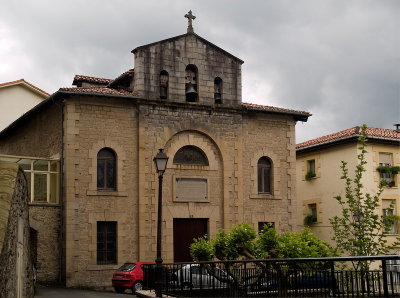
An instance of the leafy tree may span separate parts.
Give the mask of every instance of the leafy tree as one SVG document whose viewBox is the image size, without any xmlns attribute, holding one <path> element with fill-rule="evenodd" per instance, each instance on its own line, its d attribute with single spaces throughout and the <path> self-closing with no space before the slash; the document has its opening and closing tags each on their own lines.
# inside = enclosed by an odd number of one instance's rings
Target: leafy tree
<svg viewBox="0 0 400 298">
<path fill-rule="evenodd" d="M 358 148 L 357 163 L 355 170 L 354 177 L 350 177 L 347 162 L 341 161 L 342 178 L 345 182 L 345 191 L 344 196 L 340 195 L 335 197 L 341 208 L 341 214 L 329 219 L 333 229 L 333 235 L 332 239 L 336 242 L 337 248 L 344 253 L 353 256 L 369 256 L 386 254 L 394 247 L 399 244 L 399 238 L 392 245 L 388 245 L 385 233 L 389 230 L 392 221 L 378 215 L 377 211 L 380 204 L 380 197 L 384 189 L 383 183 L 380 183 L 375 194 L 364 193 L 363 174 L 366 171 L 365 166 L 367 163 L 366 159 L 367 135 L 366 131 L 367 126 L 363 125 L 361 129 L 361 135 L 358 139 L 360 144 Z M 353 262 L 355 269 L 367 270 L 369 266 L 369 262 Z"/>
<path fill-rule="evenodd" d="M 243 223 L 232 228 L 230 232 L 219 231 L 214 239 L 199 238 L 194 241 L 190 248 L 191 254 L 195 261 L 211 261 L 215 259 L 222 260 L 233 260 L 244 259 L 249 260 L 271 258 L 295 258 L 324 257 L 337 256 L 336 250 L 320 239 L 313 235 L 310 229 L 306 229 L 300 233 L 287 231 L 279 235 L 274 228 L 265 226 L 263 232 L 259 234 L 255 231 L 249 223 Z M 263 274 L 272 267 L 279 282 L 279 294 L 284 296 L 288 288 L 288 265 L 283 262 L 279 263 L 271 263 L 270 267 L 262 262 L 254 262 L 254 266 L 258 268 L 253 271 L 253 276 L 248 277 L 255 283 Z M 232 289 L 244 289 L 245 285 L 249 283 L 249 280 L 243 280 L 246 276 L 241 273 L 240 264 L 230 263 L 225 263 L 225 269 L 228 273 L 231 279 L 225 279 L 220 281 L 236 284 Z M 209 273 L 213 275 L 215 264 L 205 264 L 204 266 Z M 317 264 L 307 264 L 297 265 L 295 267 L 322 266 L 326 265 L 321 263 Z M 215 278 L 220 279 L 216 274 Z M 293 262 L 290 266 L 295 266 Z"/>
<path fill-rule="evenodd" d="M 220 260 L 253 259 L 276 258 L 297 258 L 320 257 L 325 257 L 338 256 L 337 251 L 328 244 L 314 235 L 308 227 L 301 232 L 294 232 L 288 231 L 278 234 L 275 229 L 266 226 L 263 232 L 259 234 L 255 231 L 249 223 L 244 223 L 233 227 L 229 233 L 222 230 L 218 232 L 214 240 L 208 240 L 204 238 L 195 239 L 194 243 L 190 247 L 192 257 L 196 261 L 210 261 L 216 258 Z"/>
</svg>

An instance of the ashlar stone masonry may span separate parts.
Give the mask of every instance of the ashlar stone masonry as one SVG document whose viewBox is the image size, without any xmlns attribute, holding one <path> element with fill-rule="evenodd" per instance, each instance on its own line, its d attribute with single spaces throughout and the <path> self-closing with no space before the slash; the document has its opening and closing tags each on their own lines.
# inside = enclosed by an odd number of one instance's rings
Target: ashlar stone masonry
<svg viewBox="0 0 400 298">
<path fill-rule="evenodd" d="M 74 83 L 77 87 L 60 89 L 38 108 L 27 114 L 6 131 L 0 134 L 0 154 L 52 157 L 58 156 L 61 164 L 60 199 L 57 205 L 43 204 L 43 208 L 56 208 L 58 217 L 48 221 L 48 237 L 61 236 L 61 245 L 54 247 L 55 255 L 60 255 L 60 268 L 53 266 L 67 286 L 87 285 L 102 288 L 110 287 L 112 272 L 125 261 L 154 261 L 156 254 L 156 242 L 158 179 L 153 160 L 160 147 L 170 157 L 164 177 L 163 198 L 163 262 L 189 261 L 188 246 L 193 237 L 204 236 L 192 233 L 200 227 L 212 238 L 219 229 L 228 229 L 233 225 L 249 221 L 255 228 L 265 222 L 273 222 L 278 230 L 295 228 L 295 125 L 297 121 L 307 121 L 310 113 L 274 107 L 242 103 L 241 86 L 241 66 L 243 61 L 189 30 L 186 34 L 138 47 L 132 51 L 135 57 L 134 67 L 113 80 L 76 75 Z M 38 123 L 47 117 L 56 118 L 50 138 L 41 137 L 40 130 L 32 131 L 30 124 Z M 35 144 L 38 138 L 42 139 L 40 146 L 48 148 L 47 152 L 29 151 L 29 144 Z M 187 227 L 182 232 L 179 228 L 183 218 Z M 112 246 L 104 248 L 105 238 Z"/>
</svg>

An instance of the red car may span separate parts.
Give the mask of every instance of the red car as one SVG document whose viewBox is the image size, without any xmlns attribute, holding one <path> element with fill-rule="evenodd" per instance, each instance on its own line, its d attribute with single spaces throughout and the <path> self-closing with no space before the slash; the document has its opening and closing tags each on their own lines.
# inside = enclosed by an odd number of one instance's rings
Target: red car
<svg viewBox="0 0 400 298">
<path fill-rule="evenodd" d="M 143 289 L 143 270 L 142 268 L 143 264 L 155 264 L 150 262 L 127 262 L 124 264 L 114 272 L 112 280 L 112 285 L 117 293 L 123 293 L 127 289 L 131 289 L 133 293 Z"/>
</svg>

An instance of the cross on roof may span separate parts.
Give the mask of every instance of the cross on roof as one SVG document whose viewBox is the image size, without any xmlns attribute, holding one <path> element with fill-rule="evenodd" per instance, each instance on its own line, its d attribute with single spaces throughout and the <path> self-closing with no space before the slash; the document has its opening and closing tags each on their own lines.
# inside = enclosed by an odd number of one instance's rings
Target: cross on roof
<svg viewBox="0 0 400 298">
<path fill-rule="evenodd" d="M 188 25 L 187 32 L 189 33 L 193 33 L 194 31 L 192 25 L 192 20 L 193 20 L 197 17 L 193 15 L 191 9 L 184 17 L 188 19 Z"/>
</svg>

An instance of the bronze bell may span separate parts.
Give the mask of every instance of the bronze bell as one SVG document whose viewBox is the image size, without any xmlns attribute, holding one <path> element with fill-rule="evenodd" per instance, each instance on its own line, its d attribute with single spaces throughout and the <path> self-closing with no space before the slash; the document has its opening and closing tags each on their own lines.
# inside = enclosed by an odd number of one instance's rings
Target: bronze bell
<svg viewBox="0 0 400 298">
<path fill-rule="evenodd" d="M 189 101 L 195 101 L 197 97 L 197 92 L 192 83 L 187 83 L 186 86 L 186 90 L 185 95 L 186 93 L 186 99 Z"/>
<path fill-rule="evenodd" d="M 167 99 L 167 88 L 163 86 L 161 86 L 160 89 L 160 98 L 163 99 Z"/>
</svg>

